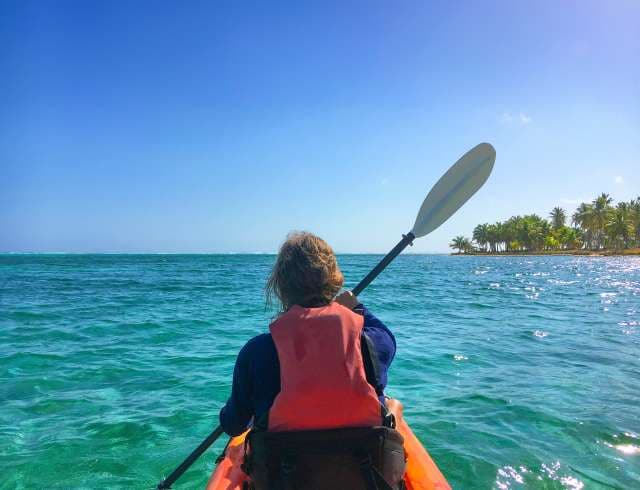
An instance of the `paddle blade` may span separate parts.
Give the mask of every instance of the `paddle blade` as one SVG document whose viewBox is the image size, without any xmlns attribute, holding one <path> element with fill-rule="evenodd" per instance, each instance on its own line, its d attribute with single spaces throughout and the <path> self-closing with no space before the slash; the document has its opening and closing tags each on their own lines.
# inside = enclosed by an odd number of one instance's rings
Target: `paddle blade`
<svg viewBox="0 0 640 490">
<path fill-rule="evenodd" d="M 418 213 L 412 232 L 417 237 L 424 236 L 436 229 L 450 217 L 474 194 L 479 190 L 488 178 L 494 166 L 496 155 L 495 149 L 489 143 L 481 143 L 472 149 L 459 159 L 440 179 L 433 187 L 425 199 Z"/>
</svg>

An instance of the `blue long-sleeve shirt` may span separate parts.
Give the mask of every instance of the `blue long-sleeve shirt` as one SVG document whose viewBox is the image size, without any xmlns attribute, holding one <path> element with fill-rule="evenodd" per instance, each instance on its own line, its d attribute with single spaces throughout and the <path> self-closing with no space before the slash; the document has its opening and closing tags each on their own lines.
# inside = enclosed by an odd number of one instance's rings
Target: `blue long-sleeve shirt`
<svg viewBox="0 0 640 490">
<path fill-rule="evenodd" d="M 259 418 L 269 410 L 276 396 L 280 391 L 280 365 L 275 344 L 270 333 L 257 336 L 248 341 L 238 355 L 234 370 L 231 396 L 220 412 L 220 423 L 225 432 L 230 435 L 238 435 L 244 431 L 253 417 Z M 379 381 L 383 389 L 387 383 L 387 373 L 396 352 L 396 341 L 390 330 L 361 304 L 353 310 L 364 316 L 364 332 L 370 339 L 376 351 L 379 365 Z"/>
</svg>

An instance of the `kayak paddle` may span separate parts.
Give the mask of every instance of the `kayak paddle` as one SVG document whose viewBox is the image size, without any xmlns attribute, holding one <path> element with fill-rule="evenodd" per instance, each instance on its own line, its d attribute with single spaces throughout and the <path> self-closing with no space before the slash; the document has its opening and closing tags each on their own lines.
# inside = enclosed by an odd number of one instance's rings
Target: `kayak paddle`
<svg viewBox="0 0 640 490">
<path fill-rule="evenodd" d="M 495 162 L 496 152 L 492 145 L 485 143 L 481 143 L 470 150 L 457 161 L 439 180 L 432 188 L 421 206 L 412 229 L 402 239 L 352 291 L 354 296 L 358 296 L 387 266 L 398 255 L 417 238 L 424 236 L 432 232 L 447 220 L 471 197 L 479 190 L 486 181 L 491 173 Z"/>
<path fill-rule="evenodd" d="M 166 479 L 157 484 L 157 490 L 161 490 L 170 489 L 172 484 L 192 465 L 199 456 L 203 453 L 223 434 L 223 430 L 221 426 L 219 426 L 182 462 Z"/>
<path fill-rule="evenodd" d="M 364 290 L 387 266 L 398 255 L 417 238 L 424 236 L 435 230 L 455 213 L 465 202 L 479 190 L 489 177 L 494 166 L 496 154 L 495 150 L 489 143 L 481 143 L 462 156 L 439 180 L 432 188 L 421 206 L 412 229 L 402 239 L 352 291 L 355 296 Z M 174 482 L 189 468 L 198 457 L 222 435 L 222 429 L 219 425 L 167 478 L 158 483 L 156 489 L 161 490 L 169 489 Z"/>
</svg>

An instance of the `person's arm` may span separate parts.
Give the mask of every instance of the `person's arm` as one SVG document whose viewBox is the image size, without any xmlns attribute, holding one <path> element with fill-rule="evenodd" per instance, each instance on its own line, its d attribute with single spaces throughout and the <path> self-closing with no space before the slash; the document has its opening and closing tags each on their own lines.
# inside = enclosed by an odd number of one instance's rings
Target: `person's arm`
<svg viewBox="0 0 640 490">
<path fill-rule="evenodd" d="M 385 324 L 374 315 L 349 291 L 345 291 L 336 297 L 336 302 L 364 316 L 364 331 L 371 340 L 375 348 L 380 366 L 381 383 L 386 387 L 387 379 L 387 371 L 392 362 L 396 352 L 396 341 L 393 333 L 389 330 Z"/>
<path fill-rule="evenodd" d="M 252 341 L 249 341 L 241 350 L 238 355 L 234 369 L 231 395 L 226 404 L 221 410 L 219 416 L 220 424 L 225 432 L 232 437 L 240 434 L 245 431 L 254 413 L 253 405 L 251 400 L 252 386 L 251 372 L 252 348 Z"/>
<path fill-rule="evenodd" d="M 378 318 L 372 313 L 362 304 L 358 303 L 354 310 L 356 312 L 363 315 L 364 319 L 364 326 L 363 330 L 371 340 L 376 349 L 377 355 L 381 370 L 381 381 L 386 387 L 387 379 L 387 371 L 391 364 L 395 356 L 396 350 L 396 340 L 390 329 Z"/>
</svg>

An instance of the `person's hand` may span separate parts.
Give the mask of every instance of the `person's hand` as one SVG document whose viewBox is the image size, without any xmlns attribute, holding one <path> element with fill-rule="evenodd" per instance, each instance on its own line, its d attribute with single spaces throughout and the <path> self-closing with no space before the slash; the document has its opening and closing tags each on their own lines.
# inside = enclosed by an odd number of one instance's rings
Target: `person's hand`
<svg viewBox="0 0 640 490">
<path fill-rule="evenodd" d="M 352 310 L 354 308 L 359 304 L 358 298 L 350 291 L 344 291 L 335 298 L 335 301 L 345 307 Z"/>
<path fill-rule="evenodd" d="M 397 423 L 403 416 L 403 404 L 399 400 L 391 398 L 386 398 L 385 402 L 387 409 L 395 416 Z"/>
</svg>

